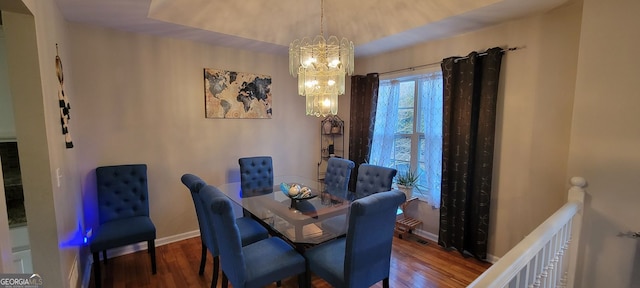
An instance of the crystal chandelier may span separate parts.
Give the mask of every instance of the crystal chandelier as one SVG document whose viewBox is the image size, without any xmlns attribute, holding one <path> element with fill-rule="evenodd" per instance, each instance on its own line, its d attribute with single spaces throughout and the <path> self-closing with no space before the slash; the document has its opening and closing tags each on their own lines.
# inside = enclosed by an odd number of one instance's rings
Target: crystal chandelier
<svg viewBox="0 0 640 288">
<path fill-rule="evenodd" d="M 312 41 L 306 37 L 293 41 L 289 48 L 289 66 L 291 75 L 298 78 L 298 94 L 306 97 L 306 115 L 313 115 L 318 117 L 337 114 L 338 106 L 338 95 L 345 94 L 345 77 L 352 74 L 354 67 L 354 43 L 343 37 L 341 41 L 334 35 L 325 40 L 323 28 L 324 8 L 324 0 L 321 0 L 321 10 L 320 35 L 316 36 Z"/>
</svg>

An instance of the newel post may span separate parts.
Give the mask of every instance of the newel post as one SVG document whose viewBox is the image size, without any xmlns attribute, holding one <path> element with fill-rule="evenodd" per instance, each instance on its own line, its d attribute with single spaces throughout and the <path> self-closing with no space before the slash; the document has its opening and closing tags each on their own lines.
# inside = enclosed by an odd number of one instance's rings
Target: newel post
<svg viewBox="0 0 640 288">
<path fill-rule="evenodd" d="M 572 221 L 570 246 L 569 249 L 569 262 L 567 274 L 567 287 L 574 287 L 575 280 L 575 276 L 577 269 L 577 263 L 579 244 L 584 208 L 585 188 L 588 184 L 584 178 L 575 176 L 577 177 L 572 177 L 570 181 L 572 186 L 568 192 L 568 202 L 578 204 L 578 210 Z"/>
</svg>

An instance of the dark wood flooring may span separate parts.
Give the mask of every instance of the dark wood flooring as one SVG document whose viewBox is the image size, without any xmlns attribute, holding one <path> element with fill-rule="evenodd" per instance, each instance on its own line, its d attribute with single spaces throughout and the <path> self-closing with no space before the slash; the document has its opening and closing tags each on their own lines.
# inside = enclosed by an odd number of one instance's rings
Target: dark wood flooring
<svg viewBox="0 0 640 288">
<path fill-rule="evenodd" d="M 212 258 L 208 254 L 206 270 L 203 276 L 197 275 L 200 261 L 200 237 L 189 239 L 160 246 L 156 248 L 157 266 L 157 274 L 152 276 L 148 252 L 142 251 L 110 259 L 107 264 L 102 266 L 102 287 L 129 287 L 133 288 L 148 287 L 210 287 L 212 276 Z M 390 274 L 390 287 L 398 288 L 405 287 L 465 287 L 488 268 L 492 264 L 471 258 L 464 258 L 456 251 L 446 251 L 435 243 L 418 239 L 413 236 L 409 236 L 404 239 L 394 238 Z M 327 288 L 331 286 L 320 278 L 313 276 L 312 281 L 312 288 Z M 298 287 L 297 278 L 283 279 L 282 287 Z M 93 272 L 89 286 L 94 287 Z M 381 281 L 372 287 L 382 287 Z M 267 287 L 277 287 L 273 284 Z"/>
</svg>

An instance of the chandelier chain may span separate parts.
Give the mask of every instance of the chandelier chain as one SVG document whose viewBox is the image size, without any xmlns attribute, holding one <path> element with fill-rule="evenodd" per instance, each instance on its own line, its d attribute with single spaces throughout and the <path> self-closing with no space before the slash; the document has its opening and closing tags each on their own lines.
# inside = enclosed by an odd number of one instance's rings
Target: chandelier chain
<svg viewBox="0 0 640 288">
<path fill-rule="evenodd" d="M 321 34 L 324 38 L 323 26 L 324 28 L 324 0 L 321 0 L 321 19 L 320 36 Z"/>
</svg>

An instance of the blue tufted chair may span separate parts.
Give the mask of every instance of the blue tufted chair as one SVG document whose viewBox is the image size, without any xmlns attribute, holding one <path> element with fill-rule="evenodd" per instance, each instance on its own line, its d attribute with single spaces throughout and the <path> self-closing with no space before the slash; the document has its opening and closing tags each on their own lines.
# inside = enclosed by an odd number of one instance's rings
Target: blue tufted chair
<svg viewBox="0 0 640 288">
<path fill-rule="evenodd" d="M 227 278 L 234 288 L 253 287 L 263 287 L 269 284 L 297 274 L 300 287 L 304 287 L 305 281 L 305 258 L 281 238 L 271 237 L 246 246 L 242 246 L 238 225 L 232 211 L 230 200 L 214 186 L 206 185 L 199 193 L 207 212 L 207 216 L 211 224 L 216 230 L 215 236 L 219 246 L 223 276 L 223 287 L 227 287 Z"/>
<path fill-rule="evenodd" d="M 396 211 L 399 205 L 405 202 L 406 198 L 405 194 L 398 190 L 391 190 L 370 195 L 356 200 L 351 204 L 349 212 L 349 228 L 346 237 L 336 239 L 309 249 L 304 253 L 307 260 L 307 284 L 310 288 L 310 276 L 311 272 L 324 279 L 333 287 L 369 287 L 382 280 L 385 288 L 389 288 L 389 277 L 390 261 L 396 216 Z"/>
<path fill-rule="evenodd" d="M 203 275 L 206 262 L 207 249 L 213 255 L 213 274 L 211 287 L 216 287 L 218 281 L 219 267 L 219 251 L 217 242 L 214 236 L 215 231 L 213 231 L 205 212 L 206 209 L 199 195 L 200 190 L 207 185 L 205 181 L 193 174 L 184 174 L 181 178 L 182 183 L 189 189 L 193 200 L 201 234 L 201 258 L 199 274 Z M 236 220 L 238 225 L 243 246 L 250 244 L 269 237 L 268 231 L 260 224 L 254 220 L 248 217 L 243 217 Z"/>
<path fill-rule="evenodd" d="M 338 196 L 342 198 L 346 198 L 348 190 L 348 186 L 351 173 L 352 169 L 355 167 L 355 163 L 350 160 L 342 158 L 333 157 L 328 159 L 328 162 L 324 182 L 325 186 L 325 190 L 330 194 Z"/>
<path fill-rule="evenodd" d="M 325 185 L 325 189 L 329 194 L 338 196 L 339 197 L 345 199 L 351 195 L 348 191 L 348 185 L 352 169 L 355 167 L 355 163 L 350 160 L 342 158 L 333 157 L 328 160 L 328 163 L 324 181 Z M 347 225 L 347 219 L 346 215 L 340 215 L 324 220 L 321 224 L 325 230 L 337 235 L 341 235 L 345 234 Z"/>
<path fill-rule="evenodd" d="M 249 157 L 239 158 L 241 184 L 241 188 L 244 193 L 260 192 L 261 191 L 273 189 L 274 183 L 272 157 L 268 156 L 257 156 L 253 157 Z"/>
<path fill-rule="evenodd" d="M 151 258 L 152 273 L 156 275 L 155 243 L 156 229 L 149 216 L 149 205 L 147 179 L 147 164 L 134 164 L 132 165 L 102 166 L 96 169 L 99 226 L 93 229 L 93 235 L 90 242 L 90 250 L 93 255 L 95 286 L 99 288 L 101 284 L 101 280 L 99 252 L 103 251 L 103 261 L 107 262 L 106 250 L 146 241 Z"/>
<path fill-rule="evenodd" d="M 357 199 L 376 193 L 390 190 L 393 183 L 393 179 L 397 173 L 397 169 L 367 164 L 360 164 L 356 181 L 355 198 Z"/>
</svg>

